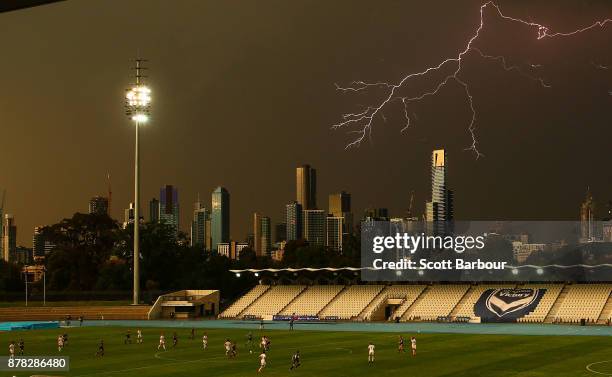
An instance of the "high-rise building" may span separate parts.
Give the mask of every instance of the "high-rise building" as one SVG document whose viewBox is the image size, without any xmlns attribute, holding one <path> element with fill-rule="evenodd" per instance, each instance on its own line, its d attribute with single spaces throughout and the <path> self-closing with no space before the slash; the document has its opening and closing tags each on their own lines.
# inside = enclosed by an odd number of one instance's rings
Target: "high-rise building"
<svg viewBox="0 0 612 377">
<path fill-rule="evenodd" d="M 3 257 L 4 261 L 8 262 L 12 262 L 11 258 L 15 256 L 17 245 L 16 246 L 17 228 L 15 222 L 14 216 L 11 214 L 5 214 L 3 221 L 2 233 Z"/>
<path fill-rule="evenodd" d="M 34 256 L 44 256 L 45 254 L 45 242 L 44 237 L 42 233 L 42 227 L 35 227 L 34 229 L 33 242 L 33 252 Z"/>
<path fill-rule="evenodd" d="M 326 214 L 324 210 L 313 210 L 303 210 L 304 238 L 310 245 L 315 246 L 324 246 L 326 242 Z"/>
<path fill-rule="evenodd" d="M 210 235 L 210 229 L 207 228 L 210 224 L 210 213 L 207 209 L 203 207 L 198 196 L 198 201 L 194 205 L 193 219 L 191 226 L 191 237 L 190 242 L 192 247 L 198 247 L 206 249 L 210 242 L 207 238 L 207 234 Z"/>
<path fill-rule="evenodd" d="M 351 212 L 351 198 L 350 194 L 344 191 L 339 192 L 341 193 L 329 194 L 329 213 L 336 217 L 342 217 L 344 213 Z"/>
<path fill-rule="evenodd" d="M 180 225 L 179 221 L 180 217 L 179 208 L 179 204 L 178 189 L 171 185 L 166 185 L 160 189 L 159 221 L 164 223 L 172 227 L 177 234 L 180 229 Z"/>
<path fill-rule="evenodd" d="M 580 220 L 581 236 L 580 238 L 581 242 L 589 242 L 593 240 L 594 236 L 594 227 L 595 207 L 595 203 L 591 194 L 590 190 L 588 190 L 584 201 L 581 205 L 580 210 Z"/>
<path fill-rule="evenodd" d="M 160 202 L 156 198 L 152 198 L 149 202 L 149 216 L 148 221 L 152 223 L 158 223 L 159 221 L 160 206 Z"/>
<path fill-rule="evenodd" d="M 344 239 L 345 230 L 344 221 L 344 217 L 328 216 L 326 219 L 326 239 L 325 246 L 326 246 L 333 250 L 340 252 L 342 251 Z"/>
<path fill-rule="evenodd" d="M 109 203 L 108 198 L 100 196 L 96 196 L 92 198 L 91 198 L 89 202 L 89 214 L 96 214 L 100 215 L 105 214 L 110 216 L 109 211 Z"/>
<path fill-rule="evenodd" d="M 127 228 L 128 224 L 132 224 L 134 221 L 134 216 L 135 212 L 134 203 L 130 202 L 128 207 L 124 211 L 124 217 L 123 228 Z"/>
<path fill-rule="evenodd" d="M 254 213 L 254 234 L 254 250 L 257 256 L 269 256 L 271 249 L 271 222 L 269 217 L 260 215 L 259 213 Z"/>
<path fill-rule="evenodd" d="M 364 220 L 371 221 L 385 221 L 389 220 L 389 213 L 387 208 L 369 208 L 364 211 Z"/>
<path fill-rule="evenodd" d="M 317 208 L 316 197 L 316 170 L 308 165 L 304 165 L 296 168 L 296 201 L 301 205 L 304 210 Z"/>
<path fill-rule="evenodd" d="M 448 162 L 447 155 L 444 149 L 433 150 L 431 164 L 431 201 L 426 203 L 426 221 L 433 226 L 433 232 L 438 233 L 446 233 L 449 229 L 449 223 L 454 219 L 453 200 L 453 192 L 447 188 L 447 170 Z"/>
<path fill-rule="evenodd" d="M 334 194 L 329 194 L 329 208 L 328 213 L 335 217 L 344 217 L 343 226 L 343 233 L 348 234 L 352 233 L 353 223 L 353 216 L 351 212 L 351 197 L 349 193 L 344 191 Z"/>
<path fill-rule="evenodd" d="M 287 239 L 287 227 L 286 223 L 282 222 L 281 223 L 277 223 L 275 226 L 275 234 L 274 239 L 275 243 L 277 243 L 288 240 Z"/>
<path fill-rule="evenodd" d="M 303 212 L 302 205 L 297 202 L 293 202 L 286 205 L 286 240 L 289 241 L 301 239 L 303 238 Z"/>
<path fill-rule="evenodd" d="M 218 187 L 212 192 L 211 219 L 211 227 L 212 249 L 217 251 L 217 244 L 222 243 L 229 243 L 230 237 L 230 195 L 226 188 Z"/>
<path fill-rule="evenodd" d="M 270 256 L 271 252 L 272 237 L 271 226 L 271 219 L 266 216 L 262 216 L 260 223 L 260 251 L 262 256 Z"/>
<path fill-rule="evenodd" d="M 241 251 L 249 246 L 247 243 L 243 242 L 229 241 L 231 242 L 222 242 L 217 245 L 217 250 L 218 254 L 234 260 L 239 259 L 240 253 Z"/>
<path fill-rule="evenodd" d="M 38 226 L 34 228 L 33 243 L 33 253 L 34 257 L 39 257 L 44 256 L 50 253 L 55 247 L 53 243 L 45 238 L 42 232 L 43 226 Z"/>
</svg>

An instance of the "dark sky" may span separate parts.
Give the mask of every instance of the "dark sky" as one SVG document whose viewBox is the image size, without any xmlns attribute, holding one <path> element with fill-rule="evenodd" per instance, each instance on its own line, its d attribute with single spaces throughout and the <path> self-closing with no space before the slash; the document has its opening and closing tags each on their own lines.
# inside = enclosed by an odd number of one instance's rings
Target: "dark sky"
<svg viewBox="0 0 612 377">
<path fill-rule="evenodd" d="M 357 149 L 343 150 L 355 135 L 329 129 L 344 112 L 356 111 L 381 97 L 380 90 L 354 96 L 336 91 L 333 83 L 344 84 L 353 80 L 398 81 L 407 73 L 421 70 L 461 51 L 479 23 L 479 1 L 379 1 L 175 1 L 71 0 L 58 4 L 0 14 L 0 186 L 7 189 L 6 212 L 15 214 L 20 244 L 30 245 L 34 225 L 53 223 L 77 211 L 86 212 L 89 197 L 106 192 L 105 172 L 112 173 L 114 216 L 120 219 L 133 194 L 133 127 L 123 114 L 123 92 L 130 82 L 130 61 L 138 52 L 150 60 L 150 83 L 154 97 L 153 121 L 142 130 L 142 188 L 143 206 L 166 183 L 179 186 L 182 229 L 187 231 L 192 206 L 198 191 L 208 204 L 212 190 L 222 184 L 231 192 L 231 236 L 241 241 L 251 229 L 252 211 L 260 211 L 280 222 L 284 204 L 295 198 L 295 166 L 307 162 L 318 169 L 319 206 L 327 208 L 327 194 L 344 189 L 352 193 L 355 213 L 367 206 L 388 207 L 395 216 L 405 213 L 411 189 L 415 191 L 415 209 L 420 214 L 429 195 L 429 159 L 432 148 L 445 146 L 450 158 L 450 185 L 455 192 L 458 219 L 574 219 L 588 184 L 599 203 L 612 199 L 611 141 L 612 25 L 573 37 L 537 41 L 533 30 L 486 14 L 486 25 L 476 45 L 487 54 L 504 56 L 527 70 L 530 63 L 543 65 L 535 71 L 551 85 L 549 89 L 473 55 L 466 58 L 461 77 L 470 84 L 478 113 L 477 132 L 483 159 L 463 150 L 471 142 L 466 130 L 470 114 L 460 87 L 452 83 L 435 96 L 409 107 L 418 117 L 409 131 L 402 133 L 401 107 L 392 104 L 384 111 L 388 121 L 376 120 L 371 140 Z M 504 13 L 549 25 L 552 31 L 569 31 L 612 16 L 612 2 L 603 1 L 498 1 Z M 439 76 L 413 82 L 405 92 L 415 94 L 434 85 Z"/>
</svg>

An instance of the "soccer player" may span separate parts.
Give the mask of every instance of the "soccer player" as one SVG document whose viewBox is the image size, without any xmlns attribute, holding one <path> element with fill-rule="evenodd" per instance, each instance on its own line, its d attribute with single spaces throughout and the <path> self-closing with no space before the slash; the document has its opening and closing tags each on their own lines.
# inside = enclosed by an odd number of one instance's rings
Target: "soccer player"
<svg viewBox="0 0 612 377">
<path fill-rule="evenodd" d="M 411 344 L 412 356 L 416 356 L 416 339 L 413 335 L 413 337 L 411 337 Z"/>
<path fill-rule="evenodd" d="M 9 358 L 13 359 L 15 356 L 15 345 L 14 341 L 11 341 L 9 345 Z"/>
<path fill-rule="evenodd" d="M 237 351 L 236 344 L 235 342 L 231 342 L 231 352 L 230 354 L 232 358 L 235 358 L 237 355 Z"/>
<path fill-rule="evenodd" d="M 63 345 L 66 346 L 68 345 L 68 335 L 69 334 L 65 333 L 62 335 L 63 339 Z"/>
<path fill-rule="evenodd" d="M 202 338 L 202 345 L 204 350 L 206 350 L 208 345 L 208 338 L 207 333 L 204 333 L 204 334 Z"/>
<path fill-rule="evenodd" d="M 190 338 L 191 340 L 195 339 L 195 328 L 192 328 L 191 331 Z"/>
<path fill-rule="evenodd" d="M 293 313 L 290 319 L 289 324 L 289 329 L 291 332 L 294 328 L 295 313 Z"/>
<path fill-rule="evenodd" d="M 266 366 L 266 355 L 265 350 L 259 355 L 260 361 L 260 366 L 258 370 L 258 373 L 262 371 Z"/>
<path fill-rule="evenodd" d="M 404 340 L 403 336 L 400 335 L 399 337 L 398 344 L 398 352 L 405 352 L 404 345 Z"/>
<path fill-rule="evenodd" d="M 252 354 L 253 353 L 252 349 L 253 341 L 253 337 L 252 332 L 249 332 L 247 335 L 247 347 L 249 348 L 249 352 Z"/>
<path fill-rule="evenodd" d="M 178 341 L 178 337 L 176 332 L 174 332 L 173 335 L 173 347 L 174 349 L 177 345 Z"/>
<path fill-rule="evenodd" d="M 84 318 L 83 314 L 82 316 L 81 314 L 79 317 L 79 326 L 82 327 L 83 322 Z"/>
<path fill-rule="evenodd" d="M 138 329 L 137 332 L 137 344 L 142 344 L 143 342 L 143 337 L 141 329 Z"/>
<path fill-rule="evenodd" d="M 59 335 L 57 339 L 58 352 L 61 352 L 63 349 L 65 340 L 63 335 Z"/>
<path fill-rule="evenodd" d="M 224 343 L 225 351 L 226 356 L 231 357 L 231 343 L 228 337 Z"/>
<path fill-rule="evenodd" d="M 124 344 L 129 344 L 127 343 L 131 344 L 132 343 L 131 340 L 131 331 L 132 330 L 128 329 L 125 335 Z"/>
<path fill-rule="evenodd" d="M 19 350 L 19 355 L 22 356 L 24 355 L 24 349 L 25 345 L 24 344 L 24 340 L 21 338 L 18 344 Z"/>
<path fill-rule="evenodd" d="M 368 364 L 372 364 L 374 362 L 375 354 L 375 346 L 371 341 L 368 346 Z"/>
<path fill-rule="evenodd" d="M 260 321 L 260 323 L 259 330 L 263 330 L 264 328 L 264 322 L 262 318 Z"/>
<path fill-rule="evenodd" d="M 299 350 L 296 350 L 296 352 L 292 357 L 292 364 L 290 368 L 290 370 L 296 369 L 301 365 L 300 362 L 300 355 Z"/>
<path fill-rule="evenodd" d="M 165 352 L 166 350 L 165 341 L 165 337 L 163 333 L 160 335 L 158 349 L 163 348 Z"/>
<path fill-rule="evenodd" d="M 98 345 L 98 349 L 96 353 L 96 357 L 103 357 L 104 355 L 104 343 L 103 339 L 101 339 Z"/>
</svg>

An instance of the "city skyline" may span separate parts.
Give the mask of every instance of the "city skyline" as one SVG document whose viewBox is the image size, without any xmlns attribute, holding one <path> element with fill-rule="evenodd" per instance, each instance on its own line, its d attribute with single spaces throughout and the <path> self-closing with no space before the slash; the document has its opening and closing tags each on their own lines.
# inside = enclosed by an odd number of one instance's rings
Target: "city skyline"
<svg viewBox="0 0 612 377">
<path fill-rule="evenodd" d="M 353 212 L 358 216 L 366 207 L 385 207 L 398 216 L 404 213 L 414 190 L 414 214 L 422 214 L 430 193 L 427 168 L 432 150 L 443 146 L 453 157 L 448 179 L 457 195 L 455 217 L 466 219 L 576 219 L 576 203 L 581 202 L 589 185 L 596 202 L 606 203 L 612 195 L 612 172 L 600 167 L 610 163 L 609 71 L 597 67 L 612 63 L 608 28 L 560 43 L 523 44 L 522 30 L 509 29 L 492 18 L 481 42 L 491 48 L 493 33 L 512 64 L 539 64 L 553 90 L 545 90 L 490 63 L 471 63 L 466 75 L 483 77 L 473 89 L 478 100 L 478 134 L 483 157 L 477 160 L 465 149 L 465 105 L 456 103 L 454 88 L 418 106 L 418 117 L 403 134 L 396 133 L 402 124 L 395 111 L 386 112 L 386 126 L 377 128 L 375 138 L 355 150 L 343 150 L 351 135 L 329 129 L 341 111 L 355 111 L 356 102 L 337 91 L 335 85 L 362 78 L 371 81 L 397 79 L 401 74 L 454 54 L 474 27 L 480 2 L 451 3 L 443 16 L 435 5 L 390 3 L 379 4 L 374 12 L 368 2 L 334 3 L 311 8 L 271 2 L 266 4 L 179 4 L 172 7 L 176 20 L 166 20 L 170 5 L 152 1 L 109 6 L 107 1 L 91 1 L 86 5 L 70 1 L 1 15 L 0 30 L 7 49 L 13 52 L 0 62 L 4 92 L 0 94 L 0 120 L 5 125 L 0 143 L 7 158 L 0 162 L 0 187 L 8 189 L 4 213 L 14 214 L 18 228 L 18 245 L 31 246 L 33 227 L 57 222 L 78 211 L 86 214 L 91 197 L 107 195 L 107 172 L 113 177 L 112 217 L 120 220 L 133 195 L 133 126 L 123 115 L 121 97 L 130 81 L 130 61 L 139 52 L 149 59 L 149 81 L 156 96 L 151 122 L 142 128 L 142 214 L 147 219 L 146 205 L 163 184 L 179 187 L 181 208 L 191 208 L 199 192 L 208 193 L 221 184 L 231 192 L 232 238 L 241 239 L 252 229 L 252 213 L 261 211 L 277 223 L 284 218 L 284 205 L 294 200 L 295 167 L 307 163 L 316 167 L 320 208 L 329 194 L 346 190 L 351 193 Z M 499 2 L 506 12 L 545 21 L 557 30 L 570 30 L 612 13 L 605 3 L 573 4 L 569 2 L 518 4 Z M 126 14 L 144 11 L 142 35 L 130 35 L 133 26 Z M 436 35 L 422 34 L 438 16 L 444 17 Z M 192 211 L 181 211 L 181 230 L 188 232 Z M 274 15 L 264 21 L 255 16 L 263 11 Z M 351 7 L 351 20 L 344 18 L 347 5 Z M 177 44 L 164 30 L 174 30 Z M 91 60 L 75 59 L 75 51 Z"/>
</svg>

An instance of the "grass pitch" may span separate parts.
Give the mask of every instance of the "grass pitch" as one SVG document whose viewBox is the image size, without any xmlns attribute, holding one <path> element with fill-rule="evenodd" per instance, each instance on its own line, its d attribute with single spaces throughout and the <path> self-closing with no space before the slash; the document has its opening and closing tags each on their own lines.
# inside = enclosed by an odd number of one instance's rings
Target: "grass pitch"
<svg viewBox="0 0 612 377">
<path fill-rule="evenodd" d="M 253 330 L 254 343 L 252 355 L 246 346 L 246 336 L 249 331 L 242 329 L 196 329 L 196 339 L 189 340 L 190 329 L 154 328 L 143 328 L 144 344 L 135 344 L 136 328 L 132 328 L 132 344 L 124 344 L 126 327 L 85 327 L 80 328 L 28 331 L 0 332 L 0 344 L 7 356 L 9 341 L 23 338 L 25 342 L 25 355 L 57 356 L 56 337 L 65 330 L 69 335 L 69 343 L 61 354 L 71 357 L 71 372 L 47 372 L 39 374 L 82 377 L 127 376 L 149 377 L 158 376 L 225 376 L 232 377 L 257 375 L 260 335 L 267 334 L 271 340 L 267 366 L 261 375 L 276 376 L 331 376 L 335 377 L 382 376 L 452 377 L 495 376 L 553 376 L 557 377 L 612 376 L 612 345 L 609 336 L 537 336 L 404 333 L 406 352 L 400 355 L 397 350 L 398 334 L 361 332 L 327 332 L 309 331 Z M 235 360 L 225 357 L 223 344 L 227 337 L 237 342 L 239 354 Z M 298 348 L 302 356 L 302 364 L 297 370 L 289 371 L 291 355 Z M 372 365 L 367 364 L 367 345 L 371 340 L 376 346 L 376 362 Z M 418 352 L 416 357 L 410 356 L 409 339 L 413 334 L 417 337 Z M 157 351 L 160 332 L 166 335 L 168 352 Z M 97 343 L 104 338 L 106 354 L 103 358 L 96 358 Z M 2 376 L 32 376 L 38 372 L 0 372 Z M 201 337 L 206 330 L 209 337 L 209 348 L 203 351 Z M 178 346 L 172 350 L 172 335 L 175 330 L 179 338 Z"/>
</svg>

